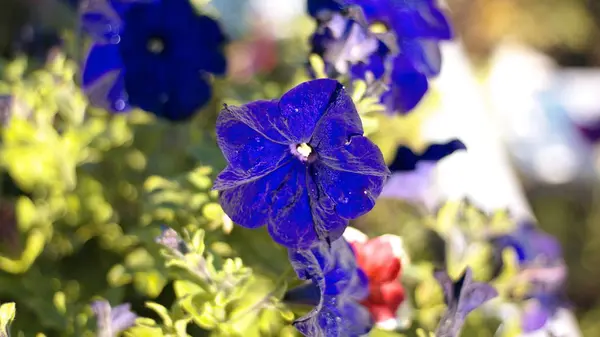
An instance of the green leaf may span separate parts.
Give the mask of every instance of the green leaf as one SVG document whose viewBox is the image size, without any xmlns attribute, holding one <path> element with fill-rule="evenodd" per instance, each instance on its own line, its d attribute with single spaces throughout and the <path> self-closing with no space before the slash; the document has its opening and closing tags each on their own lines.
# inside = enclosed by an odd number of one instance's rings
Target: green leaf
<svg viewBox="0 0 600 337">
<path fill-rule="evenodd" d="M 203 230 L 198 230 L 193 236 L 192 241 L 192 245 L 194 253 L 201 255 L 203 254 L 205 249 L 204 238 L 205 234 Z"/>
<path fill-rule="evenodd" d="M 155 302 L 147 302 L 146 301 L 145 306 L 151 309 L 158 314 L 163 321 L 163 324 L 167 327 L 172 327 L 173 325 L 173 320 L 172 320 L 168 311 L 165 307 Z"/>
</svg>

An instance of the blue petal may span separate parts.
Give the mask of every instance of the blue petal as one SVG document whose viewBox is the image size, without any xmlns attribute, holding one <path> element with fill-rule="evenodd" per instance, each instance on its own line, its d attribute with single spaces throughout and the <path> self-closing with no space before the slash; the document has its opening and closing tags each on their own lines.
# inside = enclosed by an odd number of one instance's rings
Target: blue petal
<svg viewBox="0 0 600 337">
<path fill-rule="evenodd" d="M 403 40 L 400 45 L 401 53 L 394 61 L 394 71 L 400 74 L 413 71 L 423 74 L 429 77 L 437 76 L 440 73 L 442 60 L 441 59 L 441 51 L 437 42 L 430 40 Z"/>
<path fill-rule="evenodd" d="M 214 189 L 220 190 L 244 183 L 273 171 L 291 159 L 288 145 L 275 142 L 264 133 L 266 133 L 276 138 L 280 137 L 275 130 L 265 128 L 266 123 L 261 125 L 260 121 L 265 118 L 269 111 L 276 107 L 272 102 L 264 101 L 241 107 L 227 106 L 219 115 L 216 126 L 217 142 L 229 164 L 228 168 L 216 178 Z"/>
<path fill-rule="evenodd" d="M 123 17 L 126 12 L 134 1 L 110 0 L 92 0 L 84 2 L 80 7 L 80 18 L 82 30 L 89 34 L 95 42 L 102 43 L 116 43 L 120 40 L 119 35 L 123 28 Z"/>
<path fill-rule="evenodd" d="M 170 89 L 167 100 L 164 104 L 162 110 L 154 112 L 159 116 L 172 121 L 182 121 L 190 118 L 203 106 L 210 100 L 212 94 L 212 90 L 206 79 L 199 73 L 185 69 L 173 70 L 170 79 Z"/>
<path fill-rule="evenodd" d="M 319 79 L 300 84 L 283 95 L 279 103 L 280 114 L 271 119 L 272 124 L 294 144 L 308 143 L 314 131 L 315 135 L 325 138 L 327 134 L 319 133 L 317 126 L 323 116 L 333 110 L 334 114 L 338 115 L 339 111 L 335 111 L 337 101 L 347 95 L 343 89 L 342 85 L 335 80 L 329 79 Z M 358 117 L 354 108 L 354 114 L 351 112 L 346 115 L 351 117 L 355 114 Z M 343 121 L 347 123 L 351 122 L 348 118 Z M 327 130 L 322 130 L 321 132 L 327 132 Z M 339 126 L 345 126 L 344 123 Z"/>
<path fill-rule="evenodd" d="M 381 98 L 381 102 L 386 106 L 388 112 L 393 113 L 406 113 L 416 107 L 428 90 L 428 82 L 426 76 L 420 73 L 415 72 L 401 73 L 397 73 L 395 68 L 392 77 L 392 83 L 389 90 L 384 93 Z"/>
<path fill-rule="evenodd" d="M 195 15 L 189 23 L 183 26 L 185 30 L 181 35 L 186 37 L 187 41 L 178 45 L 173 51 L 173 59 L 183 63 L 190 67 L 204 70 L 217 75 L 223 75 L 226 71 L 226 59 L 221 49 L 226 40 L 224 35 L 217 21 L 207 16 L 199 16 Z M 173 16 L 172 20 L 179 20 L 178 16 Z"/>
<path fill-rule="evenodd" d="M 319 184 L 321 188 L 335 204 L 335 211 L 341 217 L 347 219 L 354 219 L 369 212 L 374 206 L 377 198 L 382 191 L 385 178 L 382 176 L 375 176 L 365 175 L 343 171 L 339 171 L 323 165 L 319 165 L 316 169 L 318 176 L 315 180 Z"/>
<path fill-rule="evenodd" d="M 306 187 L 307 175 L 307 167 L 299 161 L 295 160 L 289 164 L 290 169 L 284 178 L 278 180 L 279 184 L 272 196 L 271 214 L 268 225 L 269 232 L 274 241 L 286 247 L 298 249 L 304 249 L 310 247 L 318 238 L 311 210 L 310 198 Z"/>
<path fill-rule="evenodd" d="M 306 336 L 360 336 L 369 332 L 373 324 L 368 310 L 357 303 L 368 295 L 368 281 L 365 274 L 357 267 L 356 260 L 352 250 L 347 242 L 342 238 L 330 243 L 322 242 L 305 251 L 290 250 L 289 256 L 293 267 L 301 278 L 310 278 L 314 284 L 320 288 L 321 293 L 320 302 L 310 313 L 294 322 L 295 327 Z"/>
<path fill-rule="evenodd" d="M 409 5 L 397 3 L 392 4 L 394 16 L 394 21 L 391 23 L 398 36 L 405 38 L 434 38 L 440 40 L 449 40 L 452 36 L 452 31 L 448 20 L 442 11 L 437 6 L 435 0 L 425 0 L 423 1 L 416 1 Z"/>
<path fill-rule="evenodd" d="M 235 223 L 248 228 L 257 228 L 267 224 L 272 212 L 271 208 L 273 203 L 273 199 L 278 192 L 278 189 L 282 188 L 281 184 L 292 172 L 295 167 L 290 164 L 281 167 L 271 173 L 260 178 L 237 185 L 235 187 L 223 190 L 220 194 L 219 200 L 224 211 Z"/>
<path fill-rule="evenodd" d="M 307 184 L 312 205 L 313 217 L 315 224 L 315 228 L 319 237 L 323 240 L 331 242 L 340 238 L 348 225 L 348 220 L 340 217 L 335 210 L 336 203 L 328 196 L 320 185 L 315 182 L 315 168 L 314 166 L 310 168 L 310 173 L 311 179 L 308 180 Z"/>
<path fill-rule="evenodd" d="M 346 92 L 340 84 L 336 82 L 337 84 L 335 91 L 329 98 L 324 108 L 321 108 L 321 115 L 317 123 L 313 124 L 314 131 L 310 140 L 310 144 L 316 148 L 317 153 L 328 155 L 349 142 L 353 136 L 364 134 L 360 117 L 351 98 Z M 315 89 L 319 88 L 315 86 Z"/>
<path fill-rule="evenodd" d="M 348 140 L 341 146 L 334 148 L 323 148 L 319 147 L 318 151 L 321 162 L 332 169 L 365 175 L 384 177 L 389 176 L 390 172 L 386 165 L 381 152 L 377 146 L 367 138 L 361 135 L 355 135 L 346 139 Z"/>
<path fill-rule="evenodd" d="M 116 111 L 124 111 L 129 109 L 127 95 L 125 91 L 125 83 L 122 75 L 123 69 L 122 60 L 120 56 L 118 46 L 113 44 L 94 44 L 91 48 L 84 66 L 82 80 L 83 89 L 89 97 L 91 103 L 97 106 Z"/>
</svg>

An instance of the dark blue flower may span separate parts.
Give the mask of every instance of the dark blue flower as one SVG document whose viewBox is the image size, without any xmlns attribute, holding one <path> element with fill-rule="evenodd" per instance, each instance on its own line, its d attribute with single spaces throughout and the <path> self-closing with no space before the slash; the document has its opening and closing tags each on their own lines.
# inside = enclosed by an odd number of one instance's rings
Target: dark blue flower
<svg viewBox="0 0 600 337">
<path fill-rule="evenodd" d="M 442 288 L 447 309 L 441 319 L 435 334 L 437 336 L 457 337 L 468 314 L 486 302 L 492 299 L 498 295 L 497 289 L 486 283 L 472 281 L 472 270 L 468 267 L 457 281 L 453 282 L 445 270 L 436 271 L 434 275 L 439 284 Z"/>
<path fill-rule="evenodd" d="M 125 111 L 132 107 L 136 107 L 173 121 L 186 120 L 211 99 L 211 88 L 207 77 L 209 73 L 220 75 L 225 73 L 226 61 L 221 49 L 225 38 L 217 22 L 206 16 L 198 15 L 189 0 L 112 0 L 108 2 L 94 2 L 94 6 L 84 7 L 82 15 L 83 27 L 95 41 L 86 60 L 83 76 L 83 87 L 93 104 L 118 112 Z"/>
<path fill-rule="evenodd" d="M 127 303 L 119 305 L 113 308 L 111 306 L 108 301 L 102 300 L 92 302 L 91 307 L 96 317 L 97 323 L 97 336 L 102 337 L 115 337 L 125 330 L 133 326 L 137 317 L 137 315 L 131 311 L 131 305 Z"/>
<path fill-rule="evenodd" d="M 390 78 L 385 80 L 389 88 L 381 97 L 381 101 L 390 113 L 406 113 L 415 107 L 421 100 L 428 89 L 428 78 L 439 74 L 441 66 L 441 59 L 439 41 L 451 39 L 452 34 L 450 25 L 442 10 L 438 7 L 435 0 L 400 1 L 396 0 L 308 0 L 308 9 L 310 14 L 317 18 L 333 11 L 340 11 L 348 6 L 356 5 L 361 7 L 369 24 L 374 25 L 378 24 L 384 26 L 387 31 L 394 34 L 397 47 L 400 51 L 391 61 L 391 74 L 384 74 Z M 380 79 L 372 69 L 377 69 L 376 63 L 373 59 L 372 66 L 364 71 L 365 75 L 370 72 L 375 78 Z"/>
<path fill-rule="evenodd" d="M 369 311 L 358 303 L 368 296 L 368 279 L 362 270 L 357 266 L 356 259 L 351 247 L 345 239 L 341 238 L 330 243 L 322 242 L 314 246 L 309 250 L 289 250 L 290 261 L 296 272 L 301 279 L 310 280 L 312 283 L 290 295 L 286 299 L 303 302 L 298 295 L 303 294 L 308 296 L 305 301 L 317 300 L 317 304 L 313 310 L 305 316 L 295 321 L 294 326 L 306 336 L 349 337 L 361 336 L 369 332 L 374 324 Z M 313 298 L 318 294 L 319 298 Z"/>
<path fill-rule="evenodd" d="M 266 224 L 273 239 L 284 246 L 297 249 L 308 248 L 318 240 L 332 241 L 340 237 L 347 226 L 348 221 L 366 213 L 372 209 L 389 173 L 379 148 L 364 136 L 361 121 L 353 102 L 339 82 L 329 79 L 321 79 L 303 83 L 292 89 L 279 100 L 253 102 L 240 107 L 226 106 L 219 115 L 216 127 L 218 144 L 229 164 L 217 177 L 213 188 L 220 191 L 220 202 L 226 214 L 235 222 L 247 228 L 256 228 Z"/>
</svg>

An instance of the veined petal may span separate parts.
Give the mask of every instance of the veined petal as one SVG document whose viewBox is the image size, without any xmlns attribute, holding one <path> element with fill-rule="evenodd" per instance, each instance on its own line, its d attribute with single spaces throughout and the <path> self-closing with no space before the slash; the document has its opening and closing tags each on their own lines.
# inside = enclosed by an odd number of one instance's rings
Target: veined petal
<svg viewBox="0 0 600 337">
<path fill-rule="evenodd" d="M 349 244 L 342 238 L 329 243 L 321 242 L 315 245 L 309 250 L 290 250 L 290 262 L 300 277 L 308 277 L 318 286 L 321 292 L 320 302 L 310 313 L 294 322 L 295 327 L 306 336 L 328 336 L 340 337 L 344 336 L 357 337 L 368 333 L 373 324 L 367 309 L 356 302 L 368 296 L 368 280 L 358 267 L 352 250 Z"/>
<path fill-rule="evenodd" d="M 310 140 L 311 144 L 316 147 L 317 152 L 326 154 L 343 145 L 349 142 L 352 136 L 358 135 L 362 135 L 364 132 L 361 121 L 353 101 L 341 85 L 339 85 L 335 94 L 331 96 L 326 110 L 318 122 L 314 127 L 314 131 Z"/>
<path fill-rule="evenodd" d="M 319 152 L 321 162 L 325 165 L 335 170 L 367 175 L 382 177 L 390 176 L 390 172 L 386 165 L 381 152 L 377 146 L 366 137 L 357 135 L 350 138 L 343 146 L 333 149 L 326 149 Z"/>
<path fill-rule="evenodd" d="M 286 136 L 293 144 L 308 143 L 313 133 L 318 135 L 328 130 L 317 131 L 322 118 L 332 110 L 336 113 L 337 107 L 337 101 L 347 96 L 341 84 L 335 80 L 329 79 L 319 79 L 300 84 L 284 94 L 279 102 L 279 114 L 274 116 L 270 119 L 273 126 Z M 347 123 L 351 122 L 350 118 L 347 119 L 339 122 Z M 347 117 L 351 117 L 353 113 L 348 113 Z M 354 113 L 358 119 L 358 116 L 354 108 Z M 343 123 L 337 126 L 345 126 Z M 326 135 L 321 135 L 321 137 L 326 137 Z"/>
<path fill-rule="evenodd" d="M 220 113 L 217 119 L 216 128 L 217 137 L 225 141 L 227 139 L 221 135 L 230 123 L 241 123 L 246 125 L 250 128 L 261 134 L 265 138 L 276 143 L 288 145 L 292 143 L 281 130 L 277 129 L 275 125 L 270 120 L 279 115 L 279 111 L 277 101 L 272 101 L 262 100 L 249 103 L 243 106 L 226 106 Z"/>
<path fill-rule="evenodd" d="M 373 208 L 377 199 L 383 188 L 385 176 L 378 176 L 366 175 L 344 171 L 337 170 L 319 163 L 315 170 L 319 174 L 314 179 L 321 189 L 335 204 L 335 212 L 341 217 L 347 219 L 353 219 L 365 214 Z"/>
<path fill-rule="evenodd" d="M 258 228 L 268 223 L 272 211 L 274 196 L 279 194 L 279 190 L 283 188 L 282 183 L 285 185 L 287 177 L 294 174 L 293 171 L 295 167 L 291 165 L 285 165 L 272 172 L 269 174 L 249 182 L 245 182 L 234 187 L 223 190 L 220 195 L 219 199 L 224 212 L 236 223 L 247 228 Z M 274 212 L 278 212 L 275 208 Z"/>
<path fill-rule="evenodd" d="M 259 121 L 251 118 L 257 114 L 251 114 L 249 107 L 227 107 L 220 114 L 217 121 L 217 142 L 229 164 L 225 174 L 220 174 L 215 183 L 215 189 L 221 189 L 228 185 L 222 179 L 226 177 L 232 182 L 234 177 L 239 184 L 273 171 L 291 159 L 288 145 L 275 142 L 247 124 L 251 124 L 259 129 L 258 125 Z"/>
<path fill-rule="evenodd" d="M 290 169 L 285 176 L 278 180 L 279 184 L 271 197 L 272 202 L 268 228 L 270 234 L 274 241 L 289 248 L 300 249 L 305 249 L 310 247 L 318 238 L 311 210 L 311 205 L 306 183 L 307 175 L 305 166 L 299 161 L 292 161 L 289 165 Z"/>
</svg>

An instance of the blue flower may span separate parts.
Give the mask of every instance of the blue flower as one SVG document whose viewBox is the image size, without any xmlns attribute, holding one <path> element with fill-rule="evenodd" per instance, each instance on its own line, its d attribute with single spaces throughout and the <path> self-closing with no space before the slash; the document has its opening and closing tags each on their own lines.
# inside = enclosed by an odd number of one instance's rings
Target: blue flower
<svg viewBox="0 0 600 337">
<path fill-rule="evenodd" d="M 113 308 L 112 308 L 108 301 L 103 300 L 93 301 L 91 306 L 97 320 L 97 336 L 102 337 L 115 337 L 125 330 L 133 326 L 137 317 L 137 315 L 131 311 L 131 305 L 127 303 L 119 305 Z"/>
<path fill-rule="evenodd" d="M 452 281 L 445 270 L 439 270 L 434 273 L 436 279 L 443 290 L 445 302 L 448 308 L 441 319 L 435 334 L 437 336 L 443 336 L 454 337 L 458 336 L 468 314 L 486 302 L 492 299 L 498 295 L 496 289 L 487 283 L 477 282 L 473 281 L 471 269 L 468 267 L 457 281 Z"/>
<path fill-rule="evenodd" d="M 339 82 L 329 79 L 321 79 L 303 83 L 292 89 L 279 100 L 253 102 L 240 107 L 226 106 L 217 119 L 216 131 L 218 143 L 229 165 L 217 177 L 213 189 L 221 191 L 220 202 L 226 214 L 236 223 L 248 228 L 255 228 L 266 225 L 272 238 L 279 244 L 296 249 L 308 248 L 319 240 L 333 241 L 341 236 L 349 221 L 366 213 L 372 209 L 389 173 L 379 148 L 364 136 L 361 121 L 353 102 Z"/>
<path fill-rule="evenodd" d="M 294 326 L 306 336 L 349 337 L 361 336 L 368 333 L 374 325 L 369 311 L 358 303 L 368 296 L 368 280 L 365 274 L 357 265 L 353 250 L 349 244 L 341 238 L 331 243 L 321 242 L 309 250 L 289 250 L 290 261 L 296 272 L 301 279 L 311 280 L 310 284 L 296 291 L 296 294 L 308 295 L 307 301 L 314 300 L 315 295 L 319 294 L 317 306 L 305 316 L 295 321 Z M 286 297 L 297 302 L 302 299 L 292 293 Z"/>
<path fill-rule="evenodd" d="M 95 2 L 95 6 L 83 8 L 82 25 L 95 41 L 86 60 L 83 75 L 83 87 L 93 104 L 117 112 L 125 111 L 133 107 L 137 107 L 169 120 L 176 121 L 188 119 L 200 108 L 210 100 L 212 91 L 207 78 L 209 73 L 220 75 L 226 72 L 226 61 L 221 49 L 225 38 L 217 22 L 206 16 L 198 15 L 188 0 L 138 0 L 132 1 L 113 0 L 109 2 Z"/>
<path fill-rule="evenodd" d="M 438 75 L 441 67 L 441 59 L 439 41 L 451 39 L 452 34 L 450 25 L 442 10 L 436 5 L 435 0 L 400 1 L 394 0 L 308 0 L 308 10 L 311 15 L 318 18 L 326 13 L 334 12 L 351 5 L 360 6 L 364 12 L 368 23 L 372 25 L 379 24 L 384 26 L 388 32 L 394 33 L 397 46 L 400 51 L 392 60 L 392 69 L 388 83 L 389 88 L 381 97 L 381 101 L 390 113 L 405 113 L 413 109 L 421 100 L 428 89 L 428 78 Z M 372 71 L 377 63 L 373 61 L 373 65 L 364 72 L 364 79 L 368 79 L 367 75 L 370 71 L 375 79 L 379 79 L 378 74 Z"/>
<path fill-rule="evenodd" d="M 390 70 L 386 68 L 386 59 L 397 52 L 392 34 L 377 34 L 370 32 L 362 11 L 357 5 L 342 12 L 332 12 L 319 17 L 316 31 L 311 38 L 312 53 L 320 56 L 326 65 L 325 72 L 331 78 L 341 75 L 349 75 L 353 78 L 366 78 L 366 72 L 372 72 L 376 78 L 381 78 Z"/>
</svg>

